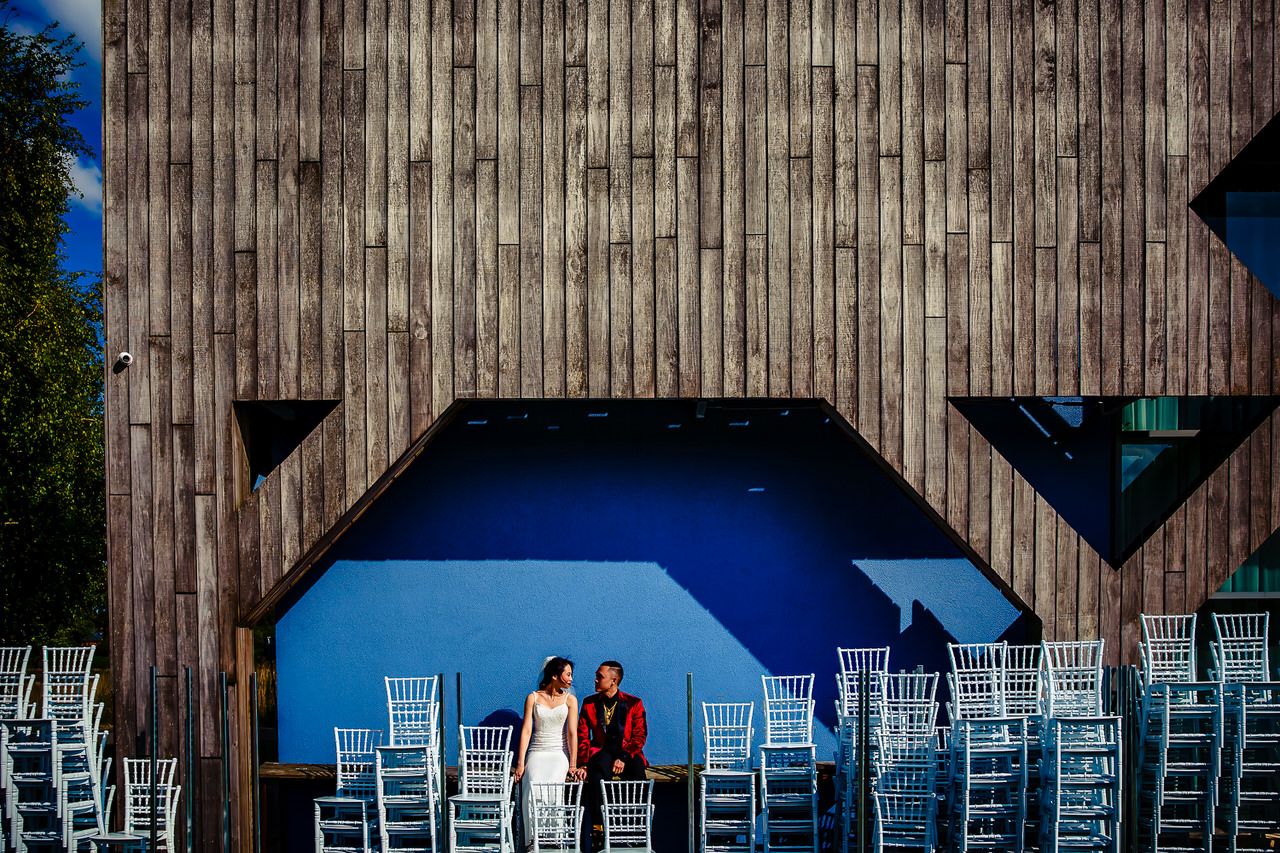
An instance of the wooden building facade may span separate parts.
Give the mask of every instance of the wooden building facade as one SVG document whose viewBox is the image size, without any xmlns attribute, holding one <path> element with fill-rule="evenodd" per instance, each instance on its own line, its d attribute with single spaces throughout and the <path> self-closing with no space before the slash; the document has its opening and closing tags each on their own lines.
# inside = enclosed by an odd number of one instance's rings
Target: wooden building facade
<svg viewBox="0 0 1280 853">
<path fill-rule="evenodd" d="M 1275 0 L 188 0 L 106 0 L 104 11 L 105 326 L 109 360 L 128 349 L 133 365 L 105 376 L 111 637 L 118 756 L 134 754 L 147 727 L 150 664 L 159 667 L 163 754 L 179 754 L 180 667 L 195 668 L 197 778 L 181 780 L 197 804 L 198 848 L 215 850 L 220 834 L 218 672 L 230 674 L 235 847 L 246 849 L 248 673 L 252 666 L 251 621 L 455 401 L 476 398 L 741 397 L 824 398 L 1008 588 L 1041 618 L 1045 638 L 1105 637 L 1114 660 L 1135 658 L 1138 613 L 1195 610 L 1280 522 L 1280 416 L 1269 417 L 1119 571 L 1107 565 L 947 401 L 955 397 L 1273 394 L 1280 389 L 1277 303 L 1187 206 L 1280 106 Z M 258 400 L 337 400 L 320 427 L 253 491 L 232 403 Z"/>
</svg>

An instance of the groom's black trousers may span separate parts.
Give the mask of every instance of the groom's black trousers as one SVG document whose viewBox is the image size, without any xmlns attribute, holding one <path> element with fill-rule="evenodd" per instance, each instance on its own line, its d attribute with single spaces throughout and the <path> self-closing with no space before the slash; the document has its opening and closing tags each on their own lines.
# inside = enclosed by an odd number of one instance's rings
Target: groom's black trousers
<svg viewBox="0 0 1280 853">
<path fill-rule="evenodd" d="M 642 759 L 620 753 L 616 756 L 606 750 L 600 750 L 589 759 L 587 765 L 587 779 L 590 790 L 594 792 L 599 792 L 599 783 L 601 779 L 614 780 L 613 765 L 615 760 L 620 757 L 624 762 L 624 767 L 622 773 L 616 775 L 620 779 L 626 781 L 642 781 L 646 779 L 645 765 Z"/>
<path fill-rule="evenodd" d="M 622 774 L 617 774 L 617 778 L 624 781 L 642 781 L 646 779 L 645 765 L 642 759 L 620 753 L 616 756 L 607 750 L 599 750 L 587 762 L 587 779 L 584 793 L 586 801 L 585 806 L 588 842 L 592 825 L 602 825 L 601 796 L 600 780 L 614 780 L 613 764 L 617 757 L 625 761 Z"/>
</svg>

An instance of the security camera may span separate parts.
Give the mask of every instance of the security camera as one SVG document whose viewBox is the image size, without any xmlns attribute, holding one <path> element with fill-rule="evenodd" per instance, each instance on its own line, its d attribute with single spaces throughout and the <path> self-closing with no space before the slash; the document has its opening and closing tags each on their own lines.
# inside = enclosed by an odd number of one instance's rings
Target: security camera
<svg viewBox="0 0 1280 853">
<path fill-rule="evenodd" d="M 119 353 L 112 369 L 113 373 L 117 374 L 121 372 L 131 364 L 133 360 L 133 356 L 127 351 L 123 351 Z"/>
</svg>

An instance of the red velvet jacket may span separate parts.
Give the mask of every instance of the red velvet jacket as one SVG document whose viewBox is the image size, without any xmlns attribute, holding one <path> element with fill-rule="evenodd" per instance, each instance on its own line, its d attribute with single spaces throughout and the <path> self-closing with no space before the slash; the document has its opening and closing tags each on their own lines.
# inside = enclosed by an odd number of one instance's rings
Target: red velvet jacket
<svg viewBox="0 0 1280 853">
<path fill-rule="evenodd" d="M 588 697 L 582 702 L 578 719 L 578 767 L 585 767 L 590 757 L 600 750 L 606 739 L 602 707 L 603 696 L 597 693 Z M 639 698 L 618 691 L 619 704 L 616 713 L 622 713 L 623 733 L 622 750 L 629 755 L 638 757 L 648 766 L 642 751 L 647 737 L 647 723 L 643 704 Z"/>
</svg>

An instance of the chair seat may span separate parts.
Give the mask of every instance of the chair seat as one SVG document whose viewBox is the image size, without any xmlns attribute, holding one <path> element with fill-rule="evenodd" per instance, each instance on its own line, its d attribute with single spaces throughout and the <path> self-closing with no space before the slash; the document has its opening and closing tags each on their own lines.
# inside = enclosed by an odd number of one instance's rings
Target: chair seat
<svg viewBox="0 0 1280 853">
<path fill-rule="evenodd" d="M 712 769 L 705 769 L 699 772 L 699 777 L 709 780 L 737 780 L 750 779 L 755 777 L 757 771 L 751 770 L 734 770 Z"/>
<path fill-rule="evenodd" d="M 494 805 L 510 806 L 509 795 L 493 794 L 459 794 L 449 797 L 449 802 L 461 805 L 475 805 L 479 806 Z"/>
</svg>

